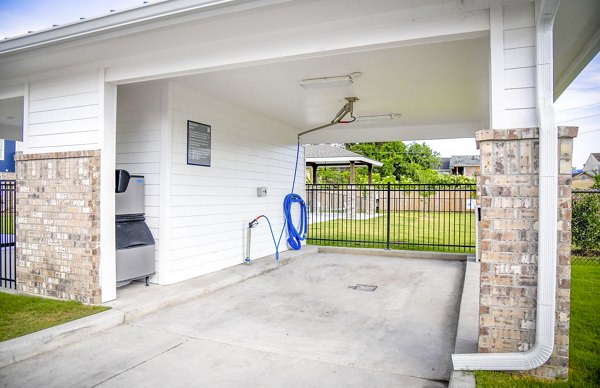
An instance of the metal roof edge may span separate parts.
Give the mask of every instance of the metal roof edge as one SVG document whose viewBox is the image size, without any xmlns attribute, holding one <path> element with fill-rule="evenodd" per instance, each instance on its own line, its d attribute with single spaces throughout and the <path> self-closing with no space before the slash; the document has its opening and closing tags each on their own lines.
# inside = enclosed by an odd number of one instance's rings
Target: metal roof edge
<svg viewBox="0 0 600 388">
<path fill-rule="evenodd" d="M 361 156 L 357 157 L 351 157 L 307 157 L 306 160 L 308 162 L 330 162 L 335 163 L 344 162 L 357 161 L 370 164 L 374 166 L 379 167 L 383 166 L 383 163 L 378 161 Z"/>
<path fill-rule="evenodd" d="M 214 0 L 199 2 L 195 0 L 171 0 L 133 8 L 88 19 L 45 30 L 0 41 L 0 55 L 19 52 L 26 50 L 74 40 L 123 28 L 142 25 L 169 19 L 197 12 L 208 13 L 212 11 L 222 11 L 217 14 L 222 14 L 225 9 L 231 13 L 257 7 L 287 2 L 292 0 Z"/>
</svg>

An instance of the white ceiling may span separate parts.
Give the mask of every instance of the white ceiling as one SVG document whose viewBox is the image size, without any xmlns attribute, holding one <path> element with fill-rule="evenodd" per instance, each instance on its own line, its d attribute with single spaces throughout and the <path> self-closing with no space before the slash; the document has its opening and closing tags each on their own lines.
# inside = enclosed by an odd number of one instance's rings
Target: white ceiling
<svg viewBox="0 0 600 388">
<path fill-rule="evenodd" d="M 360 99 L 355 104 L 355 116 L 395 113 L 401 113 L 401 117 L 387 122 L 343 124 L 305 136 L 305 142 L 319 142 L 332 135 L 339 141 L 370 141 L 470 137 L 475 130 L 487 127 L 489 120 L 488 75 L 489 37 L 479 38 L 367 51 L 234 69 L 175 78 L 176 81 L 201 92 L 289 125 L 301 132 L 330 122 L 345 102 L 344 97 L 354 96 Z M 355 72 L 363 73 L 351 86 L 306 89 L 299 86 L 301 79 L 346 75 Z M 345 134 L 340 139 L 340 130 Z"/>
<path fill-rule="evenodd" d="M 283 123 L 301 132 L 330 122 L 345 103 L 345 97 L 354 96 L 360 99 L 355 104 L 354 116 L 400 113 L 401 117 L 383 122 L 356 122 L 352 124 L 342 124 L 306 135 L 302 140 L 307 143 L 408 140 L 473 137 L 475 131 L 487 127 L 489 121 L 488 72 L 488 37 L 357 52 L 211 72 L 176 78 L 174 80 L 198 91 Z M 22 124 L 23 98 L 0 100 L 0 123 L 4 138 L 14 139 Z M 354 72 L 362 73 L 352 86 L 315 89 L 305 89 L 298 85 L 302 79 L 350 74 Z"/>
<path fill-rule="evenodd" d="M 560 3 L 554 25 L 554 81 L 555 87 L 554 96 L 556 100 L 596 54 L 600 48 L 600 0 L 568 0 Z"/>
</svg>

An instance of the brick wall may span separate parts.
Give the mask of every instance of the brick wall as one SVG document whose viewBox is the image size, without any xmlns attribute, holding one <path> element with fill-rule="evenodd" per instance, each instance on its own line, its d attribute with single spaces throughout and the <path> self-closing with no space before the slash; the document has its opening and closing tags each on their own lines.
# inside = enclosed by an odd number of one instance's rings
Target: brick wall
<svg viewBox="0 0 600 388">
<path fill-rule="evenodd" d="M 480 245 L 481 279 L 479 352 L 508 352 L 527 351 L 533 347 L 535 340 L 537 274 L 538 208 L 538 175 L 539 133 L 537 128 L 524 129 L 478 131 L 476 136 L 481 152 L 481 175 L 479 179 L 479 197 L 482 210 L 482 219 L 480 225 Z M 548 362 L 530 373 L 543 378 L 566 378 L 568 374 L 568 360 L 570 296 L 571 165 L 572 139 L 577 133 L 577 127 L 559 127 L 559 148 L 558 213 L 557 280 L 555 345 L 553 354 Z"/>
<path fill-rule="evenodd" d="M 15 156 L 17 185 L 17 220 L 16 224 L 17 254 L 17 289 L 23 292 L 91 303 L 100 303 L 101 298 L 99 282 L 100 192 L 100 151 L 79 151 L 24 155 L 20 152 Z"/>
</svg>

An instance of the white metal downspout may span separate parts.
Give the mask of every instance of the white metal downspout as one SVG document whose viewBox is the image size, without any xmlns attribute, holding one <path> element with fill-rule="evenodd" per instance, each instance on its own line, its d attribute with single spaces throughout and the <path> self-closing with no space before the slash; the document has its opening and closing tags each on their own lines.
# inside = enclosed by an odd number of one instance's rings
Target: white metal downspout
<svg viewBox="0 0 600 388">
<path fill-rule="evenodd" d="M 531 370 L 544 364 L 552 354 L 554 343 L 557 241 L 557 214 L 558 192 L 557 186 L 558 176 L 558 135 L 555 123 L 553 103 L 553 24 L 560 0 L 541 0 L 536 25 L 536 51 L 537 110 L 540 136 L 539 165 L 539 219 L 537 301 L 536 324 L 536 343 L 529 351 L 513 353 L 492 353 L 452 354 L 454 370 Z"/>
</svg>

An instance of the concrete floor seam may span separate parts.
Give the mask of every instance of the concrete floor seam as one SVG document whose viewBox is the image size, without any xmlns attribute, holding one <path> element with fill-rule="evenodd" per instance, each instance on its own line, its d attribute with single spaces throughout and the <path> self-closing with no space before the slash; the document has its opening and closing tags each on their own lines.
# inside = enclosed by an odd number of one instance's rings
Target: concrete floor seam
<svg viewBox="0 0 600 388">
<path fill-rule="evenodd" d="M 188 339 L 175 345 L 165 350 L 134 365 L 118 373 L 117 373 L 110 377 L 105 379 L 98 383 L 93 385 L 92 388 L 96 388 L 109 381 L 140 366 L 171 351 L 177 348 L 190 340 Z"/>
<path fill-rule="evenodd" d="M 141 325 L 136 325 L 131 323 L 127 323 L 129 326 L 176 336 L 186 338 L 187 340 L 161 353 L 161 355 L 173 349 L 190 340 L 204 341 L 219 345 L 225 345 L 241 349 L 250 350 L 258 352 L 308 361 L 351 368 L 373 372 L 383 373 L 387 373 L 399 376 L 415 378 L 433 382 L 439 382 L 446 383 L 449 381 L 447 380 L 432 379 L 424 376 L 413 375 L 400 373 L 396 371 L 364 367 L 328 361 L 316 358 L 304 357 L 296 355 L 292 355 L 281 352 L 272 351 L 251 347 L 243 346 L 234 343 L 222 341 L 218 341 L 208 338 L 188 335 Z M 160 354 L 127 369 L 130 370 L 160 355 Z M 118 376 L 116 375 L 110 378 Z"/>
</svg>

